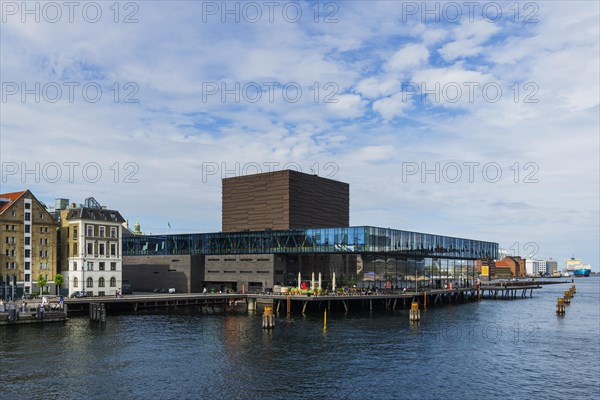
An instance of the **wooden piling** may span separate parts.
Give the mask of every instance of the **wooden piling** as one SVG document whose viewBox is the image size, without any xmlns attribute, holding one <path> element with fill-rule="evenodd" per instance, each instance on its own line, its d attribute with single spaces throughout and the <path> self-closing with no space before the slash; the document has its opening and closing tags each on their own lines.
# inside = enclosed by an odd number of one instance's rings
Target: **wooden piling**
<svg viewBox="0 0 600 400">
<path fill-rule="evenodd" d="M 271 307 L 265 307 L 264 310 L 263 314 L 262 325 L 263 329 L 270 329 L 274 328 L 275 324 L 275 322 L 273 312 L 273 308 Z"/>
<path fill-rule="evenodd" d="M 409 312 L 409 320 L 417 322 L 420 321 L 420 316 L 419 303 L 417 302 L 412 302 L 411 304 L 411 308 Z"/>
<path fill-rule="evenodd" d="M 557 299 L 556 312 L 558 314 L 564 314 L 565 312 L 565 307 L 563 298 L 559 298 Z"/>
</svg>

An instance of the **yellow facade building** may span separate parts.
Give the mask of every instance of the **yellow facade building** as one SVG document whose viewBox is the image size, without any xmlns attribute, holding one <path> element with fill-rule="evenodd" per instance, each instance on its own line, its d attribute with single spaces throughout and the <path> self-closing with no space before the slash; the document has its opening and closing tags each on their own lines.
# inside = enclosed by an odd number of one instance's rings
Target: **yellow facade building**
<svg viewBox="0 0 600 400">
<path fill-rule="evenodd" d="M 58 224 L 43 204 L 39 202 L 29 190 L 0 194 L 0 295 L 6 300 L 7 296 L 20 297 L 23 293 L 30 294 L 36 291 L 49 290 L 51 294 L 55 293 L 54 277 L 57 273 L 57 232 Z M 41 290 L 38 286 L 38 276 L 44 276 L 48 284 Z"/>
</svg>

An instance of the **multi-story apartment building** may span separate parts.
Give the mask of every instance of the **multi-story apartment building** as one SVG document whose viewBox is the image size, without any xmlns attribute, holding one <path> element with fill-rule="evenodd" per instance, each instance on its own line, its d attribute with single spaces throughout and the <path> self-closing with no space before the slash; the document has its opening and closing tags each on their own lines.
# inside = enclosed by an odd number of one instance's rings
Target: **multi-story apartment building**
<svg viewBox="0 0 600 400">
<path fill-rule="evenodd" d="M 118 211 L 105 209 L 104 207 L 86 207 L 71 205 L 73 207 L 60 211 L 60 269 L 70 293 L 84 290 L 93 296 L 115 295 L 116 291 L 120 289 L 122 284 L 122 231 L 124 219 Z"/>
<path fill-rule="evenodd" d="M 0 194 L 0 287 L 6 288 L 11 287 L 11 293 L 15 287 L 17 296 L 36 291 L 54 290 L 54 278 L 57 272 L 57 223 L 51 215 L 29 190 Z M 37 282 L 40 275 L 45 276 L 47 283 L 46 287 L 39 289 Z"/>
</svg>

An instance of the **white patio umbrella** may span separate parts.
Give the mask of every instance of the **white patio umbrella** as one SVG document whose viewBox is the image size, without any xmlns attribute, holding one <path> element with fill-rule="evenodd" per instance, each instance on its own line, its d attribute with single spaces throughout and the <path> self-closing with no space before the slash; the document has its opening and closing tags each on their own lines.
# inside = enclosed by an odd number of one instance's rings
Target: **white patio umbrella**
<svg viewBox="0 0 600 400">
<path fill-rule="evenodd" d="M 336 287 L 336 277 L 335 272 L 333 272 L 332 283 L 332 289 L 335 293 Z"/>
<path fill-rule="evenodd" d="M 321 276 L 321 272 L 319 272 L 318 275 L 318 288 L 320 291 L 321 287 L 322 280 Z"/>
<path fill-rule="evenodd" d="M 311 289 L 314 289 L 315 287 L 315 279 L 314 272 L 312 272 L 311 279 Z"/>
<path fill-rule="evenodd" d="M 298 276 L 297 285 L 298 290 L 301 290 L 301 274 L 302 273 L 298 272 Z"/>
</svg>

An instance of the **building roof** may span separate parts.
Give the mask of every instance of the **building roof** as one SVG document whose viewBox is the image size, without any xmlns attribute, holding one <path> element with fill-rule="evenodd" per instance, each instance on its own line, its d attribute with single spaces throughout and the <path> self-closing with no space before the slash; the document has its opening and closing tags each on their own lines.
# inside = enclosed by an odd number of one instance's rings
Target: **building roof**
<svg viewBox="0 0 600 400">
<path fill-rule="evenodd" d="M 67 220 L 80 220 L 78 219 L 112 222 L 121 223 L 125 222 L 125 220 L 118 211 L 114 210 L 91 208 L 83 207 L 78 208 L 69 209 L 66 217 Z"/>
<path fill-rule="evenodd" d="M 28 191 L 27 190 L 25 191 L 15 192 L 0 194 L 0 214 L 4 213 L 10 206 L 10 205 L 18 199 L 24 194 Z M 6 199 L 9 201 L 5 202 L 5 200 Z"/>
</svg>

